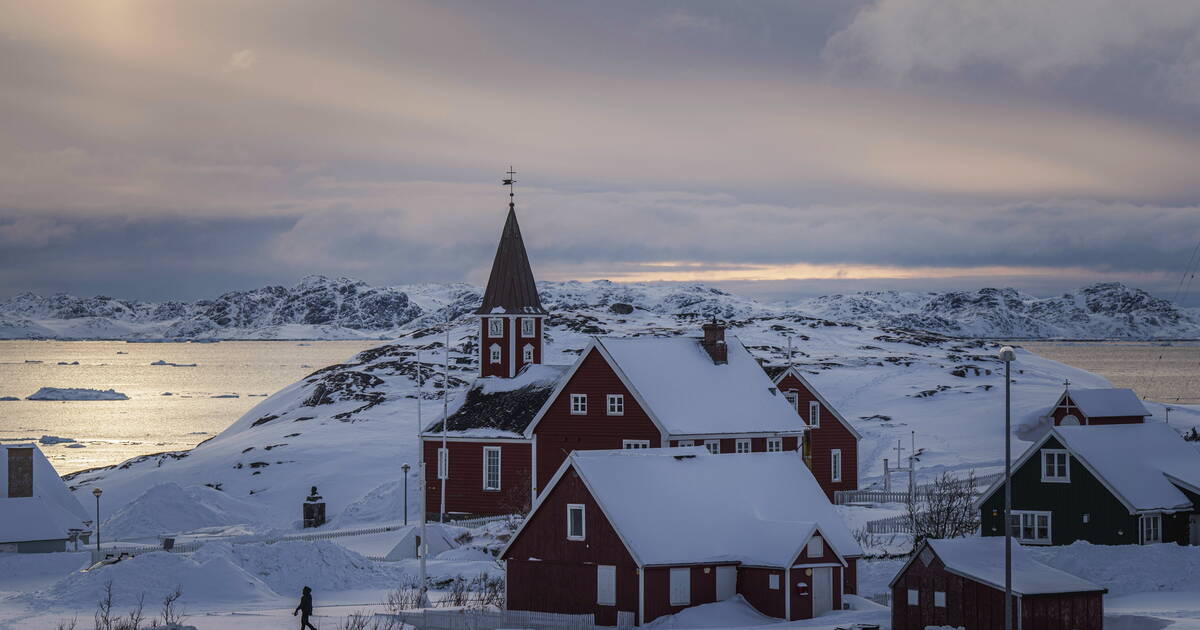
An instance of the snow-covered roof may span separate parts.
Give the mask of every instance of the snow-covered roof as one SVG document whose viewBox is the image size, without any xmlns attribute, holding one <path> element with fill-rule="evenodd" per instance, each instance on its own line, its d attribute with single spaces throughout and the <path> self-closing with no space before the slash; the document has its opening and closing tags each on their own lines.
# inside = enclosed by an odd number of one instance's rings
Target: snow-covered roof
<svg viewBox="0 0 1200 630">
<path fill-rule="evenodd" d="M 90 518 L 83 507 L 62 481 L 53 467 L 37 447 L 32 444 L 2 444 L 0 448 L 0 487 L 4 494 L 0 495 L 0 543 L 66 539 L 71 528 L 84 528 L 83 522 Z M 8 449 L 33 448 L 33 497 L 8 497 Z"/>
<path fill-rule="evenodd" d="M 1191 506 L 1189 499 L 1176 487 L 1177 483 L 1200 493 L 1200 451 L 1185 441 L 1176 431 L 1166 424 L 1151 423 L 1145 424 L 1077 426 L 1056 426 L 1051 433 L 1111 489 L 1133 511 L 1174 510 Z"/>
<path fill-rule="evenodd" d="M 1096 389 L 1070 389 L 1064 393 L 1088 418 L 1096 418 L 1130 416 L 1152 416 L 1133 390 L 1125 388 L 1098 388 Z"/>
<path fill-rule="evenodd" d="M 521 438 L 523 433 L 570 366 L 533 364 L 525 367 L 514 378 L 488 377 L 478 378 L 463 395 L 449 416 L 449 435 L 459 437 L 498 438 Z M 441 436 L 443 421 L 439 418 L 427 425 L 425 433 Z"/>
<path fill-rule="evenodd" d="M 934 539 L 926 541 L 928 545 L 951 573 L 1000 589 L 1004 589 L 1004 537 L 972 537 L 952 539 Z M 1012 545 L 1012 590 L 1019 595 L 1038 595 L 1062 593 L 1105 592 L 1105 588 L 1037 561 L 1015 541 Z M 900 570 L 901 575 L 912 562 L 922 562 L 920 551 Z"/>
<path fill-rule="evenodd" d="M 826 409 L 857 439 L 862 439 L 862 435 L 811 383 L 795 366 L 771 366 L 767 365 L 762 368 L 776 386 L 787 376 L 791 375 L 801 383 L 820 403 Z"/>
<path fill-rule="evenodd" d="M 798 433 L 808 428 L 783 396 L 779 394 L 756 360 L 736 337 L 727 337 L 727 363 L 716 364 L 696 337 L 652 338 L 648 337 L 626 338 L 600 337 L 594 342 L 611 361 L 647 411 L 672 436 L 742 433 Z"/>
<path fill-rule="evenodd" d="M 573 466 L 635 559 L 644 566 L 728 561 L 761 566 L 789 566 L 813 533 L 820 533 L 841 557 L 862 555 L 860 548 L 797 452 L 712 455 L 702 447 L 573 452 L 554 479 Z"/>
</svg>

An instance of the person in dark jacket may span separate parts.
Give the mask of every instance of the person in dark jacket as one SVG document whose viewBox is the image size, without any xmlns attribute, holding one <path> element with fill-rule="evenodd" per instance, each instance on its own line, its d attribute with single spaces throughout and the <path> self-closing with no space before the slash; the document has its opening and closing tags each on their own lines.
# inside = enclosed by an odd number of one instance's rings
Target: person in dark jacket
<svg viewBox="0 0 1200 630">
<path fill-rule="evenodd" d="M 313 607 L 311 591 L 311 587 L 305 586 L 303 589 L 302 596 L 299 604 L 293 613 L 293 617 L 300 613 L 300 630 L 317 630 L 309 621 L 309 617 L 312 615 Z"/>
</svg>

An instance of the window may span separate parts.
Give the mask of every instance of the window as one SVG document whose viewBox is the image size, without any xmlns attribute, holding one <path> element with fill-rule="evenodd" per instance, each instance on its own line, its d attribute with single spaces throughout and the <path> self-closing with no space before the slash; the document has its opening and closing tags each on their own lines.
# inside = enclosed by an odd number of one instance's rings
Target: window
<svg viewBox="0 0 1200 630">
<path fill-rule="evenodd" d="M 484 447 L 483 456 L 483 490 L 496 491 L 501 489 L 500 481 L 501 469 L 501 447 Z"/>
<path fill-rule="evenodd" d="M 772 574 L 768 576 L 768 585 L 769 589 L 776 590 L 780 590 L 780 576 L 776 574 Z"/>
<path fill-rule="evenodd" d="M 751 439 L 737 439 L 735 442 L 735 453 L 751 453 Z"/>
<path fill-rule="evenodd" d="M 615 600 L 616 580 L 616 567 L 613 565 L 597 565 L 597 605 L 612 606 L 616 604 Z"/>
<path fill-rule="evenodd" d="M 816 401 L 809 401 L 809 425 L 814 428 L 820 428 L 820 404 Z"/>
<path fill-rule="evenodd" d="M 815 558 L 820 558 L 824 556 L 824 545 L 823 540 L 819 535 L 815 535 L 807 542 L 807 554 L 810 559 Z"/>
<path fill-rule="evenodd" d="M 675 606 L 685 606 L 690 605 L 690 568 L 670 568 L 670 584 L 669 589 L 670 605 Z"/>
<path fill-rule="evenodd" d="M 494 338 L 503 337 L 504 331 L 504 322 L 502 318 L 488 318 L 488 336 Z"/>
<path fill-rule="evenodd" d="M 1069 466 L 1069 451 L 1052 449 L 1045 449 L 1041 451 L 1042 467 L 1042 482 L 1067 483 L 1070 481 Z"/>
<path fill-rule="evenodd" d="M 535 320 L 532 318 L 521 318 L 521 336 L 528 338 L 535 336 Z"/>
<path fill-rule="evenodd" d="M 710 453 L 715 454 L 720 454 L 720 440 L 705 440 L 704 445 Z"/>
<path fill-rule="evenodd" d="M 942 591 L 934 591 L 934 607 L 946 607 L 946 593 Z"/>
<path fill-rule="evenodd" d="M 1011 520 L 1012 535 L 1020 542 L 1038 544 L 1049 544 L 1051 540 L 1051 513 L 1046 511 L 1012 511 Z"/>
<path fill-rule="evenodd" d="M 529 363 L 533 363 L 534 359 L 534 350 L 532 345 L 527 344 L 523 347 L 522 358 L 522 362 L 527 364 Z"/>
<path fill-rule="evenodd" d="M 789 390 L 784 393 L 785 400 L 794 408 L 798 410 L 798 393 L 794 390 Z"/>
<path fill-rule="evenodd" d="M 492 344 L 489 349 L 489 359 L 490 363 L 495 364 L 499 364 L 501 361 L 501 348 L 499 344 Z"/>
<path fill-rule="evenodd" d="M 1141 517 L 1142 544 L 1162 543 L 1162 526 L 1160 514 L 1148 514 Z"/>
<path fill-rule="evenodd" d="M 567 539 L 581 541 L 585 539 L 585 506 L 581 504 L 567 504 Z"/>
<path fill-rule="evenodd" d="M 607 394 L 607 415 L 623 415 L 624 409 L 624 401 L 623 394 Z"/>
<path fill-rule="evenodd" d="M 766 442 L 766 452 L 782 452 L 782 438 L 775 437 L 777 438 L 768 438 Z"/>
<path fill-rule="evenodd" d="M 834 482 L 840 482 L 842 479 L 842 455 L 840 449 L 831 449 L 831 480 Z"/>
<path fill-rule="evenodd" d="M 632 449 L 646 449 L 650 448 L 650 440 L 622 440 L 622 448 L 627 450 Z"/>
<path fill-rule="evenodd" d="M 587 411 L 587 394 L 570 394 L 570 413 L 573 415 L 586 415 Z"/>
<path fill-rule="evenodd" d="M 443 480 L 448 478 L 448 449 L 444 448 L 439 448 L 438 451 L 437 474 L 437 478 Z"/>
<path fill-rule="evenodd" d="M 694 440 L 680 440 L 677 442 L 677 446 L 682 447 L 690 447 L 694 446 Z"/>
<path fill-rule="evenodd" d="M 919 606 L 919 591 L 915 589 L 907 589 L 907 604 L 910 606 Z"/>
</svg>

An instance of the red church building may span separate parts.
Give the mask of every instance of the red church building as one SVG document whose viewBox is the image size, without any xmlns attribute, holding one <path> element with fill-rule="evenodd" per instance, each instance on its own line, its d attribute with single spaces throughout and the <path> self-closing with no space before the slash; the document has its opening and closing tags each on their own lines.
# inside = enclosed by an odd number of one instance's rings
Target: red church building
<svg viewBox="0 0 1200 630">
<path fill-rule="evenodd" d="M 1119 388 L 1071 389 L 1068 386 L 1046 414 L 1052 421 L 1054 426 L 1129 424 L 1142 424 L 1150 413 L 1131 389 Z"/>
<path fill-rule="evenodd" d="M 845 417 L 823 397 L 796 366 L 767 366 L 767 373 L 788 402 L 806 422 L 809 428 L 805 450 L 805 458 L 818 482 L 832 501 L 836 490 L 858 490 L 858 446 L 861 435 Z"/>
</svg>

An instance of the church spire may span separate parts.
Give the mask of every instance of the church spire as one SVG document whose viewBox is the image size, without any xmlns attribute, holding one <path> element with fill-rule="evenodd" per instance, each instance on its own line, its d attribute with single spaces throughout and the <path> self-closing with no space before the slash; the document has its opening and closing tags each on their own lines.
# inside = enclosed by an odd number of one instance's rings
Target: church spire
<svg viewBox="0 0 1200 630">
<path fill-rule="evenodd" d="M 515 171 L 510 168 L 502 184 L 510 188 L 509 210 L 496 253 L 482 303 L 476 314 L 507 314 L 511 315 L 528 314 L 543 315 L 547 313 L 541 304 L 515 212 L 515 195 L 513 189 Z"/>
</svg>

